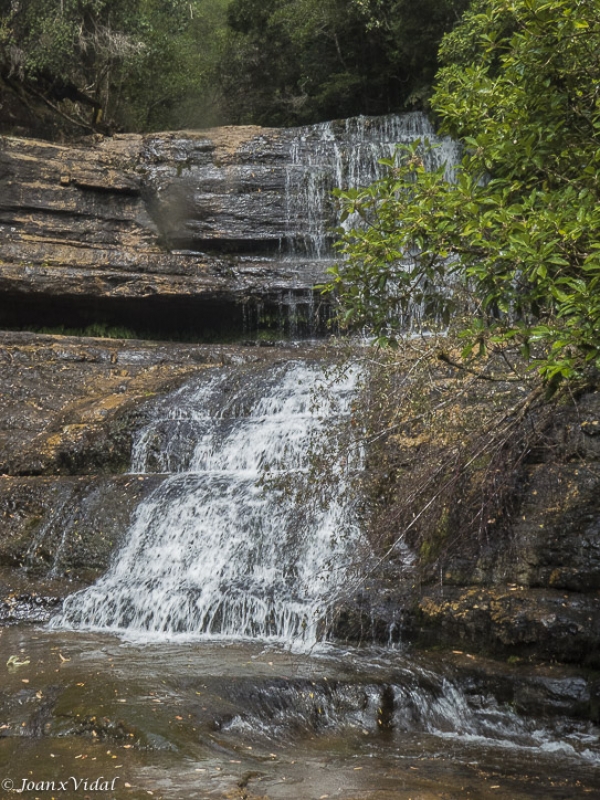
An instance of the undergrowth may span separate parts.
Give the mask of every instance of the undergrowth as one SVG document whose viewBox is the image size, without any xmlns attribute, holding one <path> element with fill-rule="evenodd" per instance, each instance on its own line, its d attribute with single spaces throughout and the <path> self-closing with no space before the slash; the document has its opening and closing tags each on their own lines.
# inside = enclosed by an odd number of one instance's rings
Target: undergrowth
<svg viewBox="0 0 600 800">
<path fill-rule="evenodd" d="M 400 564 L 412 552 L 420 579 L 425 582 L 440 579 L 449 560 L 456 555 L 469 557 L 491 540 L 505 539 L 509 548 L 511 524 L 522 500 L 528 460 L 542 441 L 556 405 L 572 399 L 577 387 L 569 386 L 549 399 L 540 378 L 526 368 L 519 355 L 505 347 L 481 359 L 474 368 L 459 365 L 459 346 L 444 337 L 408 340 L 395 352 L 380 351 L 370 361 L 371 376 L 365 411 L 365 436 L 368 455 L 365 482 L 369 509 L 368 524 L 370 543 L 378 554 L 378 566 Z"/>
</svg>

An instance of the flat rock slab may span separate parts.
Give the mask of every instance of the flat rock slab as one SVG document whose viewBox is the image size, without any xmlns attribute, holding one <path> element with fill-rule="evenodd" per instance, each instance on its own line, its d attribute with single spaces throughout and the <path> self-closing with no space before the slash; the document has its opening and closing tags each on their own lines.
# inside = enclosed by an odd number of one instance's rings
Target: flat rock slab
<svg viewBox="0 0 600 800">
<path fill-rule="evenodd" d="M 18 475 L 120 472 L 128 467 L 132 427 L 143 418 L 143 407 L 153 396 L 179 384 L 186 376 L 235 357 L 234 350 L 220 347 L 199 347 L 161 343 L 44 336 L 14 333 L 0 333 L 0 396 L 3 402 L 0 417 L 0 473 Z M 248 349 L 249 357 L 258 350 Z"/>
</svg>

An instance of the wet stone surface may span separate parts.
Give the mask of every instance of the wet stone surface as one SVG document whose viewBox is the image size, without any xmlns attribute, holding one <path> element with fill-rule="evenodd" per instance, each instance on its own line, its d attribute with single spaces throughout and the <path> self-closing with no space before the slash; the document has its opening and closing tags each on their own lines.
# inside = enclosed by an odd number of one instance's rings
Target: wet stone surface
<svg viewBox="0 0 600 800">
<path fill-rule="evenodd" d="M 463 653 L 444 658 L 328 648 L 304 656 L 257 644 L 229 643 L 129 644 L 104 636 L 14 627 L 1 631 L 0 760 L 2 775 L 20 789 L 25 781 L 72 781 L 64 797 L 85 797 L 85 792 L 74 792 L 73 781 L 103 779 L 115 784 L 111 799 L 153 797 L 176 800 L 186 797 L 292 800 L 332 797 L 361 800 L 443 800 L 463 798 L 521 800 L 594 797 L 598 790 L 598 730 L 589 724 L 558 716 L 519 717 L 509 705 L 490 694 L 494 676 L 488 673 L 486 690 L 473 677 L 490 665 Z M 525 668 L 522 677 L 535 685 L 547 679 Z M 28 790 L 19 795 L 32 798 L 46 794 Z M 567 681 L 569 675 L 554 673 L 555 683 Z"/>
</svg>

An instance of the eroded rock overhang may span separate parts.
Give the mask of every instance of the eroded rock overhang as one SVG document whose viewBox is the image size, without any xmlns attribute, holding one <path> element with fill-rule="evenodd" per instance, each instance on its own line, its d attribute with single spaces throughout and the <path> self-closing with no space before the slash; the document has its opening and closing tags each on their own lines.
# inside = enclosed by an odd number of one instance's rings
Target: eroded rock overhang
<svg viewBox="0 0 600 800">
<path fill-rule="evenodd" d="M 3 297 L 0 324 L 12 327 L 37 325 L 81 327 L 99 321 L 113 325 L 127 325 L 138 330 L 157 328 L 170 335 L 241 328 L 247 318 L 307 295 L 323 275 L 322 264 L 285 252 L 285 155 L 289 145 L 284 132 L 245 128 L 147 137 L 128 135 L 86 142 L 75 148 L 38 141 L 3 138 L 0 147 L 0 291 Z"/>
<path fill-rule="evenodd" d="M 331 190 L 336 186 L 366 185 L 378 175 L 379 159 L 390 155 L 397 143 L 433 133 L 427 119 L 418 113 L 395 117 L 361 118 L 294 129 L 273 129 L 250 126 L 219 128 L 205 131 L 95 137 L 74 146 L 4 137 L 0 140 L 0 326 L 26 328 L 31 325 L 83 327 L 93 322 L 135 326 L 146 333 L 152 326 L 172 335 L 187 332 L 193 335 L 208 328 L 221 337 L 226 329 L 248 329 L 279 317 L 278 327 L 287 334 L 306 335 L 325 329 L 329 313 L 315 285 L 322 283 L 336 257 L 332 244 L 337 218 Z"/>
</svg>

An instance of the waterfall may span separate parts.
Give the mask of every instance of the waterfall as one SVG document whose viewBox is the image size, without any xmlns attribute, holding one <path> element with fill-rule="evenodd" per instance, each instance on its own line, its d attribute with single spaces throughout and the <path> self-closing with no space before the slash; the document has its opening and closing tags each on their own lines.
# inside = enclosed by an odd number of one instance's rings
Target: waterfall
<svg viewBox="0 0 600 800">
<path fill-rule="evenodd" d="M 293 254 L 305 254 L 314 259 L 332 258 L 333 231 L 339 224 L 332 190 L 365 187 L 381 177 L 382 169 L 379 160 L 393 157 L 397 145 L 411 143 L 418 139 L 429 142 L 434 148 L 425 154 L 426 167 L 433 170 L 445 163 L 448 179 L 459 160 L 460 148 L 458 143 L 448 137 L 439 137 L 425 115 L 416 112 L 382 117 L 360 117 L 299 128 L 291 142 L 285 179 L 287 241 Z M 358 220 L 347 220 L 347 225 L 357 224 Z"/>
<path fill-rule="evenodd" d="M 327 614 L 348 579 L 359 538 L 352 495 L 352 480 L 360 465 L 360 449 L 345 439 L 360 376 L 356 365 L 331 375 L 319 363 L 300 361 L 276 366 L 223 368 L 189 384 L 157 404 L 152 421 L 139 433 L 132 455 L 132 472 L 165 473 L 165 480 L 138 509 L 124 545 L 106 575 L 93 586 L 68 598 L 53 626 L 124 633 L 133 638 L 176 637 L 259 638 L 309 646 L 322 637 Z"/>
</svg>

